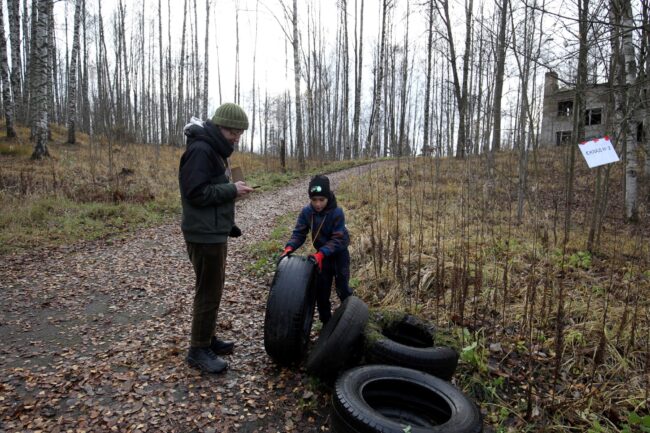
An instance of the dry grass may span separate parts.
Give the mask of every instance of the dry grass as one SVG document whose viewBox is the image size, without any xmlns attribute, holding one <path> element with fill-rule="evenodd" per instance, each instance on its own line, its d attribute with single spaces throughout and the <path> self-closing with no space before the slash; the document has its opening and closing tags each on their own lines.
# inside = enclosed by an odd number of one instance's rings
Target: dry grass
<svg viewBox="0 0 650 433">
<path fill-rule="evenodd" d="M 588 228 L 595 175 L 587 170 L 583 160 L 576 160 L 575 197 L 569 241 L 564 245 L 563 155 L 555 149 L 538 152 L 530 162 L 529 192 L 521 221 L 517 222 L 517 155 L 499 154 L 493 183 L 487 176 L 486 160 L 474 157 L 466 161 L 419 159 L 401 161 L 399 167 L 371 173 L 363 190 L 356 184 L 342 185 L 338 191 L 353 237 L 352 253 L 359 295 L 377 307 L 406 309 L 433 320 L 463 354 L 456 383 L 481 402 L 487 421 L 498 431 L 649 431 L 648 394 L 649 379 L 648 368 L 650 321 L 650 241 L 648 225 L 632 226 L 622 221 L 621 164 L 613 168 L 610 200 L 600 243 L 591 251 L 586 250 Z M 647 217 L 645 200 L 641 207 L 643 218 Z"/>
<path fill-rule="evenodd" d="M 622 221 L 622 163 L 612 169 L 611 194 L 600 243 L 590 252 L 585 248 L 595 175 L 578 159 L 570 240 L 564 245 L 563 155 L 555 149 L 537 154 L 530 162 L 529 193 L 521 222 L 516 219 L 516 154 L 499 154 L 492 184 L 487 176 L 484 159 L 434 161 L 430 159 L 403 160 L 396 169 L 372 172 L 360 183 L 343 184 L 336 191 L 352 232 L 355 279 L 358 293 L 373 305 L 413 311 L 434 321 L 441 329 L 440 338 L 457 346 L 463 354 L 456 383 L 480 402 L 488 422 L 498 431 L 553 431 L 628 432 L 650 430 L 648 407 L 650 332 L 650 246 L 647 223 L 635 227 Z M 182 149 L 102 142 L 81 135 L 76 146 L 64 145 L 64 130 L 54 126 L 49 159 L 32 162 L 28 131 L 19 129 L 19 140 L 0 140 L 0 254 L 117 235 L 179 216 L 177 169 Z M 289 173 L 280 173 L 278 160 L 236 152 L 231 165 L 242 167 L 250 183 L 271 189 L 298 176 L 295 161 L 289 161 Z M 311 162 L 309 172 L 330 171 L 344 167 Z M 642 191 L 641 217 L 647 219 L 648 191 Z"/>
<path fill-rule="evenodd" d="M 176 174 L 180 148 L 141 146 L 95 141 L 79 133 L 77 145 L 63 144 L 65 130 L 54 125 L 49 150 L 52 157 L 38 161 L 30 160 L 32 149 L 27 129 L 18 129 L 19 139 L 0 141 L 0 246 L 0 253 L 4 253 L 71 243 L 78 240 L 103 238 L 155 223 L 178 212 L 178 202 Z"/>
<path fill-rule="evenodd" d="M 49 147 L 51 157 L 38 161 L 31 160 L 32 146 L 27 128 L 18 128 L 18 138 L 9 140 L 5 138 L 0 139 L 0 254 L 71 244 L 80 241 L 115 237 L 180 216 L 180 201 L 178 187 L 178 164 L 184 149 L 177 147 L 118 143 L 78 134 L 78 142 L 74 145 L 65 144 L 66 129 L 52 124 L 52 135 Z M 231 166 L 241 166 L 249 184 L 258 185 L 264 190 L 278 187 L 302 175 L 297 170 L 297 161 L 289 159 L 287 172 L 282 172 L 278 159 L 245 153 L 236 152 L 231 159 Z M 316 161 L 307 161 L 309 172 L 342 168 L 351 163 L 324 164 Z"/>
</svg>

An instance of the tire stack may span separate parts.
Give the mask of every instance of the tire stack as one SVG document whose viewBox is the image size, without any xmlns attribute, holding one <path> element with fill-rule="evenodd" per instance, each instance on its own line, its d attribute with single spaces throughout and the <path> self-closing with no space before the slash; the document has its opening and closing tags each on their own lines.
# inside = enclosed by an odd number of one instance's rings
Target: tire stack
<svg viewBox="0 0 650 433">
<path fill-rule="evenodd" d="M 482 433 L 482 420 L 477 405 L 448 382 L 456 370 L 459 354 L 450 347 L 434 345 L 434 329 L 427 323 L 407 314 L 401 314 L 388 318 L 376 314 L 368 325 L 368 307 L 358 298 L 351 296 L 345 300 L 322 331 L 307 360 L 307 372 L 328 381 L 343 371 L 336 380 L 332 397 L 331 418 L 332 431 L 339 433 L 432 433 Z M 357 363 L 363 357 L 366 365 L 344 369 Z"/>
<path fill-rule="evenodd" d="M 363 301 L 353 295 L 344 300 L 321 331 L 318 339 L 308 355 L 306 365 L 307 372 L 327 382 L 335 381 L 332 397 L 331 418 L 332 431 L 339 433 L 432 433 L 482 433 L 482 423 L 480 413 L 476 405 L 450 383 L 458 362 L 458 353 L 452 348 L 434 345 L 434 331 L 432 327 L 411 315 L 403 314 L 389 318 L 375 315 L 369 325 L 369 309 Z M 279 263 L 268 297 L 264 328 L 264 342 L 266 351 L 279 365 L 297 364 L 302 360 L 307 349 L 315 305 L 314 266 L 303 257 L 289 256 Z M 364 359 L 366 365 L 357 366 Z"/>
</svg>

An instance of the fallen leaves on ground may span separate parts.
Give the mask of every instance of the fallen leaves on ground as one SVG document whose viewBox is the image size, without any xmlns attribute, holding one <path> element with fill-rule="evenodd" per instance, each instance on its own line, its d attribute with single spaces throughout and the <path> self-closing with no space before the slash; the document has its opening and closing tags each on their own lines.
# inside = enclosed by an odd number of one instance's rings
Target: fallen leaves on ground
<svg viewBox="0 0 650 433">
<path fill-rule="evenodd" d="M 248 264 L 247 247 L 268 237 L 275 217 L 301 208 L 307 201 L 306 180 L 278 191 L 254 195 L 238 202 L 236 219 L 245 236 L 230 241 L 226 285 L 219 314 L 217 332 L 220 338 L 236 341 L 235 353 L 225 357 L 231 368 L 223 375 L 204 375 L 186 366 L 185 357 L 188 343 L 194 277 L 178 222 L 140 231 L 125 239 L 100 241 L 6 257 L 0 273 L 2 296 L 0 300 L 0 336 L 3 342 L 0 352 L 0 431 L 88 432 L 93 431 L 149 432 L 167 431 L 190 432 L 328 432 L 328 392 L 310 386 L 310 380 L 300 368 L 287 369 L 276 366 L 264 351 L 263 340 L 264 312 L 268 289 L 268 277 L 251 276 L 246 270 Z M 330 176 L 334 184 L 349 173 L 340 172 Z"/>
</svg>

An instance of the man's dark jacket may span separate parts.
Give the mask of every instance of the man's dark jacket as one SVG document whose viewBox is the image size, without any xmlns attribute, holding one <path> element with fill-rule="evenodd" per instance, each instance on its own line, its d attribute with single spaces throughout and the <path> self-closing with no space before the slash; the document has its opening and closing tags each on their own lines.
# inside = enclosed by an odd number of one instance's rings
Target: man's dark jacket
<svg viewBox="0 0 650 433">
<path fill-rule="evenodd" d="M 236 185 L 230 183 L 227 173 L 227 158 L 233 153 L 233 145 L 224 138 L 217 125 L 208 120 L 201 125 L 193 123 L 186 126 L 184 132 L 186 136 L 186 150 L 181 158 L 179 170 L 179 181 L 183 211 L 181 228 L 186 241 L 194 243 L 225 243 L 234 224 L 235 199 L 237 195 Z"/>
</svg>

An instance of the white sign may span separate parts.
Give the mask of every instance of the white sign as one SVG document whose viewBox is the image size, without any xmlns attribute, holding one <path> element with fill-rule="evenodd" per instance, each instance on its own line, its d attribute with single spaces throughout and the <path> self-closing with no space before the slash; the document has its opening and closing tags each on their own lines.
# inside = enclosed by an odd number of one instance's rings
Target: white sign
<svg viewBox="0 0 650 433">
<path fill-rule="evenodd" d="M 605 137 L 587 141 L 579 144 L 579 147 L 589 167 L 592 168 L 619 161 L 619 158 L 611 142 L 609 137 L 605 136 Z"/>
</svg>

